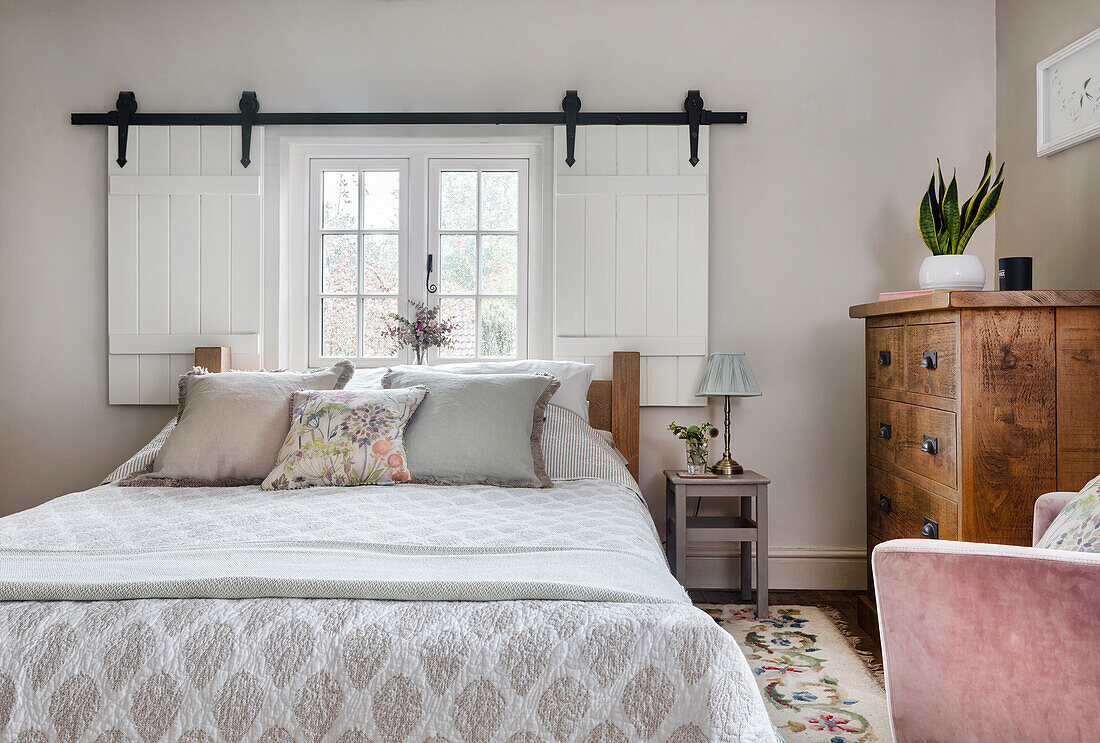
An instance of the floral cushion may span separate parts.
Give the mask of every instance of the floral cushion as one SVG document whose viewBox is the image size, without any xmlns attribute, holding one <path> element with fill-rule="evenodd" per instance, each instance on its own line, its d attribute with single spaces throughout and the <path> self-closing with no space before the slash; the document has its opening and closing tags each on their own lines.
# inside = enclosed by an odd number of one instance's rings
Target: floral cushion
<svg viewBox="0 0 1100 743">
<path fill-rule="evenodd" d="M 293 489 L 314 486 L 349 486 L 390 484 L 410 480 L 404 437 L 404 429 L 428 392 L 424 386 L 395 389 L 356 391 L 298 391 L 293 394 L 290 430 L 276 458 L 276 465 L 261 485 L 264 490 Z"/>
<path fill-rule="evenodd" d="M 1100 475 L 1086 485 L 1062 510 L 1035 546 L 1043 548 L 1059 549 L 1084 552 L 1100 552 Z"/>
</svg>

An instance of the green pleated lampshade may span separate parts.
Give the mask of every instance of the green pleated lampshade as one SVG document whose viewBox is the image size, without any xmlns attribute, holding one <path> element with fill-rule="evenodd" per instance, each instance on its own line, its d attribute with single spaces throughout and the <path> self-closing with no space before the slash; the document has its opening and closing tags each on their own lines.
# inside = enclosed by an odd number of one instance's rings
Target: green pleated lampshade
<svg viewBox="0 0 1100 743">
<path fill-rule="evenodd" d="M 750 364 L 743 352 L 712 353 L 708 359 L 696 396 L 761 396 L 761 392 Z"/>
</svg>

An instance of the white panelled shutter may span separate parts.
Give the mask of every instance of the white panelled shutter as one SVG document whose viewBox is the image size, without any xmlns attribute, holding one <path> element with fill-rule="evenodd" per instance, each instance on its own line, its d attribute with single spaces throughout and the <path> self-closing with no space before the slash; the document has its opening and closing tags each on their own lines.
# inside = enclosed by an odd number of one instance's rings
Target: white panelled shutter
<svg viewBox="0 0 1100 743">
<path fill-rule="evenodd" d="M 129 128 L 126 167 L 117 166 L 117 127 L 108 127 L 108 272 L 109 404 L 171 404 L 177 401 L 177 377 L 192 367 L 195 346 L 230 346 L 234 368 L 260 368 L 262 309 L 262 202 L 263 128 L 252 129 L 251 166 L 242 167 L 240 127 L 166 127 L 144 126 Z"/>
<path fill-rule="evenodd" d="M 709 127 L 699 127 L 699 165 L 690 166 L 688 126 L 592 126 L 576 128 L 575 166 L 565 165 L 565 127 L 555 127 L 555 357 L 596 363 L 598 378 L 610 379 L 612 351 L 629 350 L 641 352 L 641 404 L 651 406 L 704 405 L 707 399 L 694 397 L 707 354 L 708 300 L 708 191 Z"/>
</svg>

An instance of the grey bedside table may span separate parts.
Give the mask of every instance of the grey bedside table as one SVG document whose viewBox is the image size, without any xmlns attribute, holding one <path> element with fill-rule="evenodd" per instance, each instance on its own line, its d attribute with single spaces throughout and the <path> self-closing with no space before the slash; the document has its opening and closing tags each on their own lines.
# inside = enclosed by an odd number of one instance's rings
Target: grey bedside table
<svg viewBox="0 0 1100 743">
<path fill-rule="evenodd" d="M 755 541 L 757 548 L 757 617 L 768 617 L 767 487 L 771 480 L 760 474 L 747 469 L 743 474 L 713 478 L 690 478 L 681 476 L 677 470 L 665 470 L 666 484 L 666 555 L 675 576 L 683 583 L 686 577 L 686 544 L 688 540 L 740 542 L 740 597 L 747 602 L 751 597 L 751 547 Z M 740 517 L 687 516 L 687 502 L 688 498 L 740 498 Z M 755 518 L 752 518 L 752 502 L 756 500 Z"/>
</svg>

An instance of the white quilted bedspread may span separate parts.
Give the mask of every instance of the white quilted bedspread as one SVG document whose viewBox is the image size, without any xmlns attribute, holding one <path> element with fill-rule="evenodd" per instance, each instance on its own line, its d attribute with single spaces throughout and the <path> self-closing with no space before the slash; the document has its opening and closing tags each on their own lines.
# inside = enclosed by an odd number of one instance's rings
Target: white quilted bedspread
<svg viewBox="0 0 1100 743">
<path fill-rule="evenodd" d="M 12 601 L 0 604 L 0 739 L 17 743 L 242 743 L 490 743 L 754 742 L 775 740 L 754 681 L 735 642 L 705 614 L 686 603 L 632 603 L 535 600 L 483 601 L 387 601 L 339 598 L 146 598 L 122 601 Z M 547 490 L 414 486 L 263 493 L 254 488 L 164 489 L 106 486 L 56 499 L 35 509 L 0 519 L 0 550 L 105 551 L 256 543 L 365 543 L 423 550 L 601 549 L 650 564 L 655 575 L 667 572 L 652 521 L 633 491 L 602 480 L 577 480 Z"/>
<path fill-rule="evenodd" d="M 414 485 L 262 491 L 256 486 L 229 488 L 100 487 L 56 498 L 35 508 L 0 519 L 0 547 L 38 549 L 123 549 L 287 540 L 345 542 L 436 547 L 593 547 L 626 551 L 664 567 L 664 560 L 651 517 L 639 497 L 620 485 L 594 479 L 560 482 L 550 489 Z"/>
</svg>

